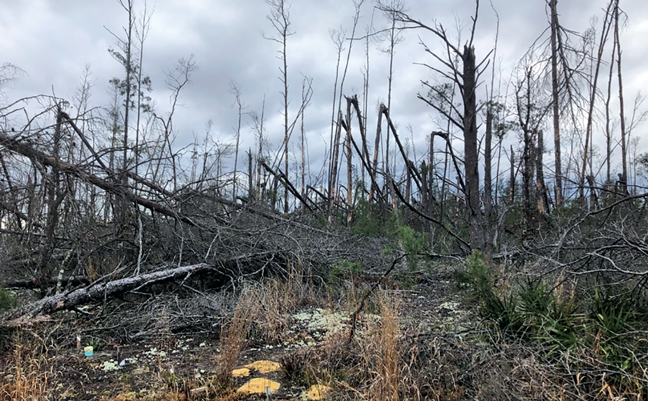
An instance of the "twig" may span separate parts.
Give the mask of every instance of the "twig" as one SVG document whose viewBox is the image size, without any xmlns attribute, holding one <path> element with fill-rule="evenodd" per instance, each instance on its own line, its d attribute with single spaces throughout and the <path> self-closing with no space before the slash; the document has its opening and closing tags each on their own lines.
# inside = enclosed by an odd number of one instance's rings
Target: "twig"
<svg viewBox="0 0 648 401">
<path fill-rule="evenodd" d="M 394 269 L 398 262 L 408 255 L 404 253 L 394 259 L 390 267 L 382 276 L 366 293 L 361 300 L 360 304 L 351 316 L 351 325 L 349 335 L 347 341 L 347 345 L 349 345 L 353 339 L 355 332 L 356 323 L 357 319 L 357 315 L 361 312 L 368 297 L 382 282 L 391 272 Z"/>
</svg>

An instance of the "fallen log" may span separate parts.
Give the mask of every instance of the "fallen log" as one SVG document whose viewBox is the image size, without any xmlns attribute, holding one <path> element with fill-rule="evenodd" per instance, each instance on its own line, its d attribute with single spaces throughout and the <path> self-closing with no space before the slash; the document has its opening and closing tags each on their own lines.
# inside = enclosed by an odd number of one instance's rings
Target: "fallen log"
<svg viewBox="0 0 648 401">
<path fill-rule="evenodd" d="M 169 269 L 111 281 L 98 284 L 94 284 L 65 293 L 47 297 L 23 307 L 16 313 L 12 313 L 10 318 L 15 318 L 21 316 L 30 315 L 49 314 L 57 311 L 73 309 L 81 304 L 93 301 L 101 301 L 112 295 L 138 289 L 154 284 L 186 277 L 198 272 L 215 268 L 214 266 L 204 263 Z"/>
<path fill-rule="evenodd" d="M 41 314 L 47 315 L 62 310 L 71 310 L 84 303 L 102 301 L 116 294 L 139 290 L 145 287 L 163 282 L 182 279 L 186 280 L 193 274 L 211 270 L 217 270 L 222 272 L 221 268 L 227 270 L 227 266 L 260 258 L 274 258 L 278 256 L 275 252 L 266 251 L 240 255 L 226 259 L 222 259 L 214 264 L 201 263 L 153 272 L 106 282 L 96 282 L 82 288 L 44 298 L 4 315 L 2 320 L 6 321 L 26 316 L 35 316 Z M 0 322 L 0 326 L 8 324 Z"/>
</svg>

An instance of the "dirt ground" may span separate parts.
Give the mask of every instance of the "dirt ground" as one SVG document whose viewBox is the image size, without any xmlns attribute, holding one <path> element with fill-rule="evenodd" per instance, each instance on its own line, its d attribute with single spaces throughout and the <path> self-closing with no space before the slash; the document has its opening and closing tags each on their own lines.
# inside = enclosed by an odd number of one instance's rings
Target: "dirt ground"
<svg viewBox="0 0 648 401">
<path fill-rule="evenodd" d="M 213 382 L 221 352 L 218 329 L 179 333 L 165 332 L 156 338 L 126 343 L 119 341 L 118 332 L 102 331 L 102 335 L 82 337 L 79 350 L 74 339 L 65 340 L 37 356 L 29 347 L 39 348 L 39 337 L 58 324 L 55 319 L 47 327 L 28 329 L 21 336 L 18 347 L 14 351 L 5 353 L 0 361 L 0 381 L 8 398 L 6 389 L 15 389 L 20 382 L 45 388 L 43 399 L 78 400 L 191 399 L 215 399 Z M 316 304 L 301 307 L 286 318 L 286 329 L 271 341 L 263 341 L 263 336 L 251 333 L 240 354 L 236 369 L 257 361 L 270 361 L 278 363 L 279 369 L 268 372 L 263 369 L 249 368 L 249 376 L 233 377 L 228 395 L 218 399 L 266 399 L 265 393 L 248 395 L 236 391 L 252 379 L 272 380 L 281 386 L 271 394 L 273 400 L 321 399 L 308 393 L 309 385 L 321 380 L 309 377 L 307 370 L 294 365 L 305 364 L 308 357 L 314 365 L 330 363 L 330 358 L 310 356 L 331 353 L 332 344 L 342 349 L 349 332 L 350 308 L 329 303 L 329 305 Z M 472 332 L 478 321 L 475 307 L 468 302 L 467 294 L 455 288 L 450 271 L 437 270 L 433 273 L 410 274 L 405 286 L 395 281 L 388 285 L 392 288 L 403 287 L 408 289 L 393 289 L 382 293 L 399 299 L 399 326 L 404 348 L 407 339 L 444 338 L 459 347 Z M 357 390 L 349 377 L 329 375 L 324 384 L 331 387 L 326 399 L 350 399 Z M 365 336 L 364 328 L 370 327 L 372 321 L 379 327 L 379 309 L 369 301 L 359 317 L 357 337 Z M 95 346 L 93 356 L 85 356 L 83 350 L 89 341 Z M 341 357 L 337 364 L 345 363 Z"/>
</svg>

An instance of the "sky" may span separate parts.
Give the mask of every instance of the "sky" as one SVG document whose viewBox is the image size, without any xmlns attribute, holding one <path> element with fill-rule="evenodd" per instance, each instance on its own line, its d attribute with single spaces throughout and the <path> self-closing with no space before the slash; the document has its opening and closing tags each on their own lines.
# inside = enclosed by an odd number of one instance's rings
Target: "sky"
<svg viewBox="0 0 648 401">
<path fill-rule="evenodd" d="M 268 19 L 270 8 L 263 0 L 135 0 L 136 14 L 141 15 L 145 5 L 152 14 L 149 33 L 144 44 L 144 73 L 152 79 L 152 97 L 156 113 L 163 116 L 170 111 L 170 90 L 164 81 L 179 59 L 192 57 L 198 68 L 191 77 L 191 82 L 182 90 L 174 121 L 177 136 L 175 146 L 181 148 L 194 141 L 202 141 L 208 121 L 212 121 L 211 134 L 221 142 L 232 142 L 238 116 L 230 84 L 237 83 L 246 112 L 260 113 L 265 96 L 266 133 L 271 147 L 277 149 L 282 142 L 282 84 L 279 78 L 278 44 L 263 37 L 277 35 Z M 53 94 L 70 100 L 81 83 L 84 69 L 89 66 L 92 84 L 90 107 L 109 107 L 108 81 L 115 77 L 124 78 L 123 68 L 109 55 L 108 49 L 117 47 L 112 32 L 123 37 L 128 15 L 116 0 L 0 0 L 0 64 L 11 63 L 25 72 L 3 88 L 5 102 L 40 94 Z M 343 29 L 350 37 L 354 8 L 352 0 L 294 0 L 290 3 L 290 19 L 293 35 L 289 37 L 287 50 L 289 82 L 290 116 L 295 116 L 301 98 L 301 81 L 304 76 L 312 79 L 313 99 L 305 113 L 305 127 L 311 166 L 315 170 L 323 164 L 329 136 L 337 55 L 330 31 Z M 427 32 L 410 30 L 402 33 L 403 40 L 395 49 L 391 115 L 402 136 L 412 140 L 418 157 L 425 153 L 425 136 L 438 127 L 438 119 L 429 107 L 415 97 L 422 91 L 421 80 L 433 80 L 438 77 L 419 63 L 439 65 L 422 47 L 421 40 L 432 49 L 442 51 L 439 40 Z M 496 66 L 502 77 L 501 88 L 505 87 L 513 69 L 529 47 L 548 27 L 545 0 L 481 0 L 475 40 L 477 58 L 483 58 L 493 47 L 499 19 L 499 30 Z M 622 0 L 621 5 L 630 18 L 622 34 L 625 91 L 629 99 L 648 84 L 648 46 L 644 45 L 648 34 L 648 8 L 643 0 Z M 407 14 L 428 24 L 441 23 L 458 42 L 465 42 L 475 7 L 475 0 L 406 0 Z M 387 45 L 372 39 L 369 48 L 369 132 L 375 129 L 376 113 L 379 102 L 386 102 L 389 65 L 389 56 L 380 50 Z M 605 0 L 560 0 L 558 6 L 562 25 L 577 32 L 583 32 L 597 15 L 599 27 Z M 356 41 L 353 45 L 344 90 L 344 95 L 362 94 L 365 53 L 364 43 Z M 362 5 L 356 36 L 363 36 L 372 23 L 376 30 L 388 27 L 388 22 L 369 0 Z M 240 152 L 256 147 L 249 117 L 244 115 Z M 487 76 L 478 96 L 485 99 L 485 86 L 491 82 Z M 298 143 L 295 136 L 292 145 L 296 155 Z"/>
</svg>

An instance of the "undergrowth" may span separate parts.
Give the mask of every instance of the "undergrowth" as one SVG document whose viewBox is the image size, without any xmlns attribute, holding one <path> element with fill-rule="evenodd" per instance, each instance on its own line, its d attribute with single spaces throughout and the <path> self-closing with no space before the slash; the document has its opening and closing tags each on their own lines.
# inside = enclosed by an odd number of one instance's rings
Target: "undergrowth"
<svg viewBox="0 0 648 401">
<path fill-rule="evenodd" d="M 467 272 L 459 275 L 459 283 L 470 282 L 473 298 L 479 302 L 481 315 L 486 325 L 499 334 L 491 337 L 502 343 L 520 342 L 535 349 L 540 359 L 556 367 L 556 374 L 567 365 L 574 371 L 599 368 L 600 382 L 604 385 L 598 390 L 621 397 L 633 394 L 642 399 L 648 395 L 648 363 L 646 359 L 648 345 L 643 334 L 648 327 L 647 316 L 645 309 L 645 295 L 625 289 L 618 291 L 595 284 L 593 288 L 581 289 L 577 298 L 575 289 L 566 295 L 540 278 L 529 278 L 507 285 L 495 285 L 494 267 L 485 262 L 483 255 L 475 251 L 466 261 Z"/>
</svg>

